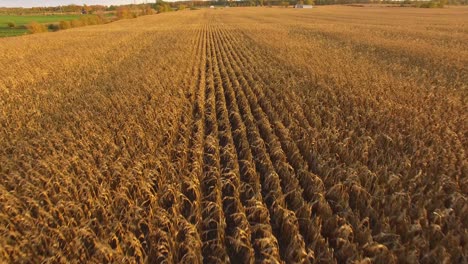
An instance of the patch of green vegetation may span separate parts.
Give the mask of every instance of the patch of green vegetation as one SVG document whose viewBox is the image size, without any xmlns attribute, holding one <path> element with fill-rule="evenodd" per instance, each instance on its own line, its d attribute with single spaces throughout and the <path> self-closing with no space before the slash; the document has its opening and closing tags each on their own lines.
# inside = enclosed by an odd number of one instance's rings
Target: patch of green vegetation
<svg viewBox="0 0 468 264">
<path fill-rule="evenodd" d="M 29 33 L 25 27 L 25 26 L 34 21 L 40 23 L 57 23 L 60 21 L 68 21 L 73 20 L 80 17 L 80 15 L 26 15 L 22 16 L 16 15 L 0 15 L 0 37 L 8 37 L 21 35 Z M 16 25 L 13 28 L 9 27 L 9 23 L 13 23 Z"/>
<path fill-rule="evenodd" d="M 0 27 L 0 38 L 5 37 L 10 37 L 17 36 L 21 35 L 28 34 L 28 30 L 25 28 L 16 28 Z"/>
<path fill-rule="evenodd" d="M 80 17 L 80 15 L 26 15 L 22 16 L 14 15 L 0 15 L 0 24 L 3 28 L 4 25 L 5 27 L 8 22 L 12 22 L 16 23 L 17 26 L 26 25 L 33 21 L 40 23 L 48 23 L 57 22 L 63 20 L 72 20 Z"/>
</svg>

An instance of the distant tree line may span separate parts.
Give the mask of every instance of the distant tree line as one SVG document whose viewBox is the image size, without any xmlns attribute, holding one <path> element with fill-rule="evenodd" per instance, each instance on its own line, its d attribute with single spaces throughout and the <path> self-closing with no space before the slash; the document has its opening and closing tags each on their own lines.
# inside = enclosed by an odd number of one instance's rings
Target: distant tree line
<svg viewBox="0 0 468 264">
<path fill-rule="evenodd" d="M 241 0 L 237 1 L 233 0 L 194 1 L 188 1 L 166 2 L 162 0 L 156 0 L 152 3 L 133 5 L 123 5 L 119 6 L 115 5 L 106 6 L 102 5 L 68 5 L 52 7 L 15 8 L 0 8 L 0 14 L 13 14 L 17 15 L 40 14 L 74 13 L 97 14 L 103 12 L 117 12 L 123 8 L 130 12 L 123 11 L 122 17 L 138 16 L 140 14 L 147 14 L 151 9 L 159 13 L 177 10 L 181 10 L 187 8 L 192 8 L 215 6 L 229 6 L 233 7 L 240 6 L 280 6 L 300 4 L 325 5 L 342 4 L 361 4 L 374 3 L 397 4 L 421 7 L 442 7 L 445 5 L 468 5 L 468 0 L 444 0 L 416 1 L 408 0 L 402 1 L 380 0 Z"/>
<path fill-rule="evenodd" d="M 17 8 L 0 8 L 0 14 L 9 15 L 18 15 L 41 14 L 45 15 L 50 14 L 72 13 L 77 14 L 97 14 L 102 12 L 121 13 L 121 18 L 128 18 L 138 16 L 141 14 L 146 15 L 152 13 L 152 10 L 159 13 L 163 12 L 179 10 L 183 9 L 188 6 L 188 2 L 165 2 L 161 0 L 157 0 L 152 3 L 144 4 L 114 5 L 107 6 L 101 5 L 75 5 L 75 4 L 63 6 L 49 7 Z"/>
<path fill-rule="evenodd" d="M 83 10 L 90 14 L 99 12 L 100 11 L 108 11 L 109 7 L 101 5 L 85 5 L 81 6 L 72 4 L 72 5 L 61 6 L 49 7 L 44 7 L 22 8 L 0 8 L 0 14 L 13 14 L 20 15 L 37 14 L 60 13 L 81 13 Z"/>
<path fill-rule="evenodd" d="M 441 3 L 442 7 L 444 4 L 453 5 L 468 5 L 468 0 L 449 0 L 413 1 L 409 0 L 403 1 L 379 0 L 243 0 L 237 1 L 231 0 L 220 0 L 216 1 L 182 1 L 166 3 L 171 7 L 174 8 L 182 4 L 188 7 L 192 7 L 196 8 L 198 7 L 221 6 L 229 6 L 233 7 L 240 6 L 279 6 L 301 4 L 323 5 L 344 4 L 368 4 L 372 3 L 393 4 L 400 4 L 416 6 L 423 5 L 429 3 Z"/>
<path fill-rule="evenodd" d="M 366 4 L 373 4 L 377 3 L 388 4 L 396 4 L 412 6 L 420 7 L 426 3 L 430 3 L 437 4 L 441 7 L 447 4 L 450 5 L 468 5 L 468 0 L 425 0 L 427 1 L 421 0 L 406 0 L 402 1 L 380 0 L 315 0 L 315 3 L 318 5 L 342 4 L 353 4 L 357 3 Z"/>
</svg>

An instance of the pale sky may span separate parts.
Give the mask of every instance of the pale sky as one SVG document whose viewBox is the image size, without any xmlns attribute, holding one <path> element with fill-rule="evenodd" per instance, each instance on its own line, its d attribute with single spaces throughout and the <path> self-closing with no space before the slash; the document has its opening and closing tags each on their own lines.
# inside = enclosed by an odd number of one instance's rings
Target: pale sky
<svg viewBox="0 0 468 264">
<path fill-rule="evenodd" d="M 35 7 L 54 6 L 74 4 L 80 5 L 85 4 L 91 5 L 95 4 L 106 5 L 112 5 L 129 4 L 134 3 L 134 0 L 0 0 L 0 7 Z M 150 3 L 155 2 L 154 0 L 135 0 L 136 3 Z"/>
</svg>

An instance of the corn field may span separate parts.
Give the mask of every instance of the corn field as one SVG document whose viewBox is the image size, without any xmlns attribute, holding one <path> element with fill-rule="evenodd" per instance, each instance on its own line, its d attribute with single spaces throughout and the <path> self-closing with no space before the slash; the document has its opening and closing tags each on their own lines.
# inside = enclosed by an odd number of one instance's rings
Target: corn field
<svg viewBox="0 0 468 264">
<path fill-rule="evenodd" d="M 468 110 L 468 8 L 452 7 L 434 11 L 409 8 L 322 6 L 311 11 L 280 8 L 232 8 L 173 12 L 103 25 L 0 40 L 0 258 L 0 262 L 16 263 L 468 263 Z"/>
</svg>

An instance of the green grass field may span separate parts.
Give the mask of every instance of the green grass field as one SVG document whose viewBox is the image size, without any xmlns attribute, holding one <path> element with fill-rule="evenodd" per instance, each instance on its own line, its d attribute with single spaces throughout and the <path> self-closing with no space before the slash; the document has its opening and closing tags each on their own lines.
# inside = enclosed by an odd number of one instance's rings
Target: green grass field
<svg viewBox="0 0 468 264">
<path fill-rule="evenodd" d="M 8 37 L 20 35 L 27 34 L 27 31 L 24 26 L 34 21 L 40 23 L 51 23 L 58 22 L 64 20 L 72 20 L 77 18 L 81 15 L 27 15 L 23 16 L 15 15 L 0 15 L 0 37 Z M 13 22 L 16 24 L 16 28 L 9 28 L 7 24 L 9 22 Z"/>
</svg>

